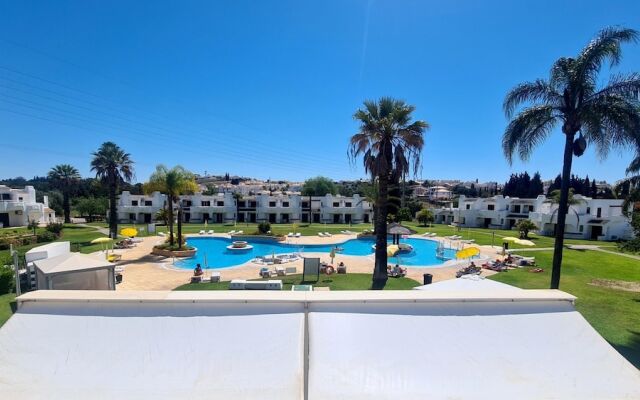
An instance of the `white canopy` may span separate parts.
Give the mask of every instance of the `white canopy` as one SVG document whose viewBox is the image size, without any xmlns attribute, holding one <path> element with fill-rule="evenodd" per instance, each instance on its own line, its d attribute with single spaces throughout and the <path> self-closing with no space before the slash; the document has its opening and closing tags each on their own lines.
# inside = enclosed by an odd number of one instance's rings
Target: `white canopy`
<svg viewBox="0 0 640 400">
<path fill-rule="evenodd" d="M 33 261 L 36 268 L 37 283 L 38 289 L 90 290 L 102 290 L 115 289 L 115 283 L 114 272 L 115 264 L 109 262 L 100 257 L 91 256 L 78 253 L 69 253 L 50 258 Z"/>
<path fill-rule="evenodd" d="M 398 292 L 168 292 L 36 291 L 18 298 L 19 310 L 0 330 L 0 392 L 3 398 L 38 399 L 171 399 L 175 398 L 294 399 L 514 399 L 640 399 L 640 372 L 619 355 L 573 308 L 573 297 L 559 291 L 537 290 L 455 292 L 418 290 Z"/>
</svg>

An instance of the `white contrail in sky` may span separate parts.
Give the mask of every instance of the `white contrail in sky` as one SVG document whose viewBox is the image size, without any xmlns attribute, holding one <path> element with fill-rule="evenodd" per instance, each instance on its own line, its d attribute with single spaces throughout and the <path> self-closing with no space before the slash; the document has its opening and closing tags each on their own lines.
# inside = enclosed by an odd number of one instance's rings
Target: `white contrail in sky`
<svg viewBox="0 0 640 400">
<path fill-rule="evenodd" d="M 366 8 L 365 16 L 365 20 L 363 32 L 363 39 L 361 57 L 361 62 L 359 74 L 358 87 L 358 93 L 361 93 L 362 82 L 365 64 L 369 31 L 370 11 L 374 0 L 368 0 Z"/>
</svg>

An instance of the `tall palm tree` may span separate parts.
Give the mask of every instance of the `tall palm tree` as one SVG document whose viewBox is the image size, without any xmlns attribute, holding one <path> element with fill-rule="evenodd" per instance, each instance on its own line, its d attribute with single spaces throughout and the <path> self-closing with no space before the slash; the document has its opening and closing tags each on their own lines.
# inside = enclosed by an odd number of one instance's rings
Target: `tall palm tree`
<svg viewBox="0 0 640 400">
<path fill-rule="evenodd" d="M 633 212 L 637 211 L 637 204 L 640 204 L 640 148 L 637 155 L 626 170 L 628 177 L 619 184 L 627 183 L 629 186 L 629 193 L 625 197 L 622 207 L 624 215 L 630 216 Z"/>
<path fill-rule="evenodd" d="M 182 206 L 180 203 L 180 196 L 186 194 L 192 194 L 198 190 L 194 174 L 180 166 L 176 166 L 170 169 L 163 165 L 158 165 L 155 171 L 150 177 L 148 182 L 144 184 L 143 188 L 145 193 L 149 194 L 156 191 L 166 194 L 168 202 L 167 208 L 169 232 L 169 242 L 172 247 L 175 243 L 174 230 L 174 203 L 178 205 L 178 249 L 182 249 Z"/>
<path fill-rule="evenodd" d="M 240 205 L 239 201 L 243 199 L 243 195 L 242 194 L 238 192 L 234 192 L 233 195 L 234 201 L 235 199 L 236 211 L 235 220 L 237 224 L 237 222 L 239 217 L 240 209 Z"/>
<path fill-rule="evenodd" d="M 70 197 L 76 185 L 81 178 L 77 169 L 71 165 L 67 164 L 60 164 L 51 168 L 48 174 L 48 178 L 52 181 L 53 186 L 60 190 L 63 195 L 63 199 L 64 223 L 70 223 Z"/>
<path fill-rule="evenodd" d="M 91 170 L 95 172 L 97 178 L 107 185 L 109 194 L 109 236 L 114 239 L 118 237 L 117 228 L 118 223 L 117 216 L 117 194 L 121 182 L 130 182 L 134 176 L 133 161 L 128 153 L 112 142 L 104 142 L 96 152 L 92 153 Z"/>
<path fill-rule="evenodd" d="M 420 156 L 424 143 L 423 133 L 430 127 L 424 120 L 412 121 L 412 117 L 415 107 L 400 100 L 384 97 L 377 101 L 364 101 L 364 107 L 356 111 L 353 118 L 360 123 L 359 131 L 350 138 L 349 157 L 353 162 L 362 155 L 365 171 L 371 174 L 373 179 L 377 179 L 378 189 L 377 198 L 375 206 L 375 225 L 376 241 L 375 264 L 372 288 L 377 289 L 383 289 L 387 279 L 387 222 L 389 191 L 390 185 L 395 182 L 412 167 L 415 174 L 420 166 Z"/>
<path fill-rule="evenodd" d="M 503 135 L 502 144 L 505 156 L 510 163 L 516 151 L 523 160 L 528 159 L 534 148 L 548 137 L 557 125 L 561 125 L 565 139 L 561 191 L 550 288 L 555 289 L 559 287 L 566 217 L 568 206 L 569 185 L 573 155 L 581 156 L 588 144 L 593 144 L 600 156 L 604 158 L 612 147 L 624 147 L 637 143 L 640 132 L 640 104 L 638 97 L 640 90 L 640 74 L 614 75 L 605 87 L 598 88 L 598 75 L 604 63 L 609 61 L 611 66 L 617 65 L 622 57 L 621 43 L 638 41 L 638 34 L 635 30 L 613 27 L 604 29 L 574 58 L 560 58 L 552 65 L 549 80 L 540 79 L 518 85 L 507 94 L 503 105 L 506 116 L 510 121 Z M 523 104 L 527 105 L 514 116 L 514 111 Z"/>
</svg>

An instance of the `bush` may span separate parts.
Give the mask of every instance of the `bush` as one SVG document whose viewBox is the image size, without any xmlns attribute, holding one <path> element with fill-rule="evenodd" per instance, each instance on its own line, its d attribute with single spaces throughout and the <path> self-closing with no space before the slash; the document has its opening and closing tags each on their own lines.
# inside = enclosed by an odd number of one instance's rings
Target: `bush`
<svg viewBox="0 0 640 400">
<path fill-rule="evenodd" d="M 408 207 L 399 208 L 396 218 L 398 222 L 405 221 L 412 221 L 412 216 L 411 211 Z"/>
<path fill-rule="evenodd" d="M 14 272 L 13 267 L 1 265 L 0 268 L 0 295 L 6 294 L 12 292 L 15 285 Z"/>
<path fill-rule="evenodd" d="M 271 231 L 271 227 L 270 223 L 266 222 L 261 222 L 258 226 L 258 230 L 261 234 L 265 234 Z"/>
<path fill-rule="evenodd" d="M 54 233 L 47 231 L 37 234 L 37 243 L 43 243 L 55 241 L 57 237 Z"/>
<path fill-rule="evenodd" d="M 0 250 L 9 250 L 11 242 L 7 239 L 2 239 L 4 240 L 0 240 Z"/>
<path fill-rule="evenodd" d="M 46 227 L 46 231 L 50 232 L 54 234 L 59 237 L 63 229 L 64 225 L 61 223 L 49 223 Z"/>
</svg>

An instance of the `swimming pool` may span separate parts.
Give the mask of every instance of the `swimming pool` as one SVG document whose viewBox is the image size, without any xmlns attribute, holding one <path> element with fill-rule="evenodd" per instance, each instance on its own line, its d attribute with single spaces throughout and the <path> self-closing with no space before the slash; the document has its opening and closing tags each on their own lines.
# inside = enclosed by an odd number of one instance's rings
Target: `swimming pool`
<svg viewBox="0 0 640 400">
<path fill-rule="evenodd" d="M 314 252 L 328 253 L 337 245 L 344 250 L 339 254 L 359 256 L 368 256 L 373 255 L 372 245 L 374 244 L 374 238 L 352 239 L 338 244 L 326 245 L 299 245 L 295 243 L 287 243 L 256 239 L 248 239 L 249 244 L 253 246 L 250 250 L 236 251 L 227 250 L 227 246 L 231 244 L 232 240 L 227 238 L 213 237 L 191 237 L 186 239 L 189 245 L 197 248 L 196 256 L 176 261 L 174 265 L 179 268 L 192 269 L 199 263 L 203 268 L 214 269 L 226 268 L 243 264 L 259 256 L 269 256 L 273 254 L 290 253 L 296 252 L 302 254 Z M 394 257 L 389 257 L 389 263 L 398 262 L 403 265 L 414 266 L 433 266 L 441 264 L 446 260 L 436 257 L 437 242 L 430 240 L 409 238 L 400 240 L 403 243 L 407 243 L 413 246 L 413 251 Z M 455 258 L 455 249 L 445 249 L 444 254 L 445 259 Z"/>
</svg>

